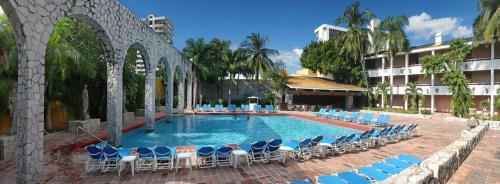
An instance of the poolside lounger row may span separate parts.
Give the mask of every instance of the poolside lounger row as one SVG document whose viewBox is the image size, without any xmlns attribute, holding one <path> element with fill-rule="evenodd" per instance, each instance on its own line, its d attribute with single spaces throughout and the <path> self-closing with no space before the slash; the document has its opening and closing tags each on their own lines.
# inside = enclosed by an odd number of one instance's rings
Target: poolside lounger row
<svg viewBox="0 0 500 184">
<path fill-rule="evenodd" d="M 203 104 L 202 108 L 198 103 L 195 107 L 195 112 L 220 112 L 224 112 L 224 108 L 222 104 L 216 104 L 212 110 L 212 104 Z M 240 107 L 240 111 L 243 112 L 264 112 L 264 110 L 261 105 L 255 105 L 251 110 L 250 105 L 246 104 L 242 104 Z M 227 112 L 236 112 L 238 107 L 234 104 L 229 104 L 227 108 Z M 265 107 L 265 111 L 269 113 L 273 113 L 276 112 L 276 111 L 273 105 L 266 105 Z"/>
<path fill-rule="evenodd" d="M 337 173 L 331 175 L 327 175 L 317 176 L 316 179 L 317 183 L 326 184 L 347 184 L 351 183 L 362 184 L 368 184 L 376 182 L 380 182 L 385 180 L 391 176 L 397 174 L 413 165 L 421 164 L 422 160 L 421 159 L 407 154 L 401 154 L 396 157 L 391 157 L 379 162 L 374 163 L 370 165 L 362 167 L 352 171 L 348 171 Z"/>
<path fill-rule="evenodd" d="M 365 125 L 369 125 L 370 124 L 377 127 L 381 127 L 388 126 L 390 121 L 390 116 L 385 114 L 379 114 L 376 120 L 374 122 L 373 120 L 374 114 L 373 112 L 363 113 L 363 114 L 359 112 L 349 112 L 341 110 L 337 112 L 336 109 L 331 109 L 329 110 L 325 108 L 321 108 L 318 112 L 312 113 L 317 117 L 322 117 L 326 118 L 339 120 L 349 122 L 357 123 Z"/>
</svg>

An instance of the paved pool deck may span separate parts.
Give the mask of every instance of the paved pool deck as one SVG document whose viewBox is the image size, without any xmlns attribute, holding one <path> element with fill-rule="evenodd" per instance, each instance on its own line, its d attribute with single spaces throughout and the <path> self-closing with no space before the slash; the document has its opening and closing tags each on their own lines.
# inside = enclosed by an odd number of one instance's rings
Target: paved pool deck
<svg viewBox="0 0 500 184">
<path fill-rule="evenodd" d="M 166 171 L 153 172 L 149 171 L 141 171 L 132 176 L 126 170 L 124 175 L 118 176 L 116 172 L 100 173 L 93 173 L 87 174 L 84 169 L 84 163 L 87 158 L 86 154 L 77 152 L 71 151 L 76 139 L 74 134 L 61 132 L 49 134 L 44 137 L 44 171 L 39 183 L 208 183 L 284 183 L 289 180 L 300 178 L 308 178 L 314 181 L 315 176 L 354 169 L 402 153 L 407 153 L 424 159 L 451 143 L 460 137 L 461 131 L 468 128 L 465 123 L 446 120 L 447 115 L 436 114 L 429 118 L 423 118 L 392 116 L 391 124 L 404 124 L 419 123 L 417 135 L 412 139 L 366 151 L 345 154 L 338 156 L 320 159 L 316 158 L 306 161 L 300 161 L 288 160 L 285 164 L 274 162 L 268 164 L 256 163 L 249 167 L 243 167 L 235 169 L 231 167 L 220 167 L 209 169 L 182 169 L 178 172 Z M 0 173 L 1 183 L 15 183 L 15 157 L 0 161 Z M 480 167 L 483 165 L 474 164 L 478 161 L 468 159 L 464 164 L 470 165 L 472 171 L 476 167 Z M 460 172 L 461 167 L 457 173 L 450 181 L 456 181 L 461 184 L 460 176 L 468 173 Z M 311 117 L 311 113 L 305 112 L 280 112 L 283 113 Z M 493 135 L 498 141 L 498 132 L 490 131 L 484 140 L 490 140 Z M 491 156 L 485 161 L 495 163 L 498 169 L 498 157 Z M 124 127 L 133 126 L 141 122 L 138 120 L 125 123 Z M 494 155 L 498 155 L 498 144 L 496 144 L 496 149 L 482 149 L 486 152 L 497 151 Z M 334 120 L 321 120 L 329 123 L 334 124 L 343 123 Z M 104 133 L 104 128 L 96 133 Z M 476 149 L 471 156 L 477 155 Z M 184 150 L 180 151 L 191 151 L 188 149 Z M 480 143 L 479 148 L 484 144 Z"/>
</svg>

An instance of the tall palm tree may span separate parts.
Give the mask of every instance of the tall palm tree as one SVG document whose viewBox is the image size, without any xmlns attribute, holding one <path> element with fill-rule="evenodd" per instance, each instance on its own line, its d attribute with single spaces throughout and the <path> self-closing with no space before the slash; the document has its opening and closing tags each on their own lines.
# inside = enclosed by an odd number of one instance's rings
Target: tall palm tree
<svg viewBox="0 0 500 184">
<path fill-rule="evenodd" d="M 409 46 L 409 42 L 405 33 L 403 27 L 409 23 L 407 17 L 403 15 L 396 17 L 392 17 L 390 16 L 386 18 L 375 32 L 375 48 L 377 52 L 382 48 L 386 51 L 386 55 L 390 62 L 393 63 L 395 58 L 398 53 L 408 50 Z M 393 101 L 393 95 L 391 92 L 390 97 L 390 106 L 392 109 Z M 392 84 L 390 87 L 392 91 Z"/>
<path fill-rule="evenodd" d="M 202 96 L 201 91 L 201 85 L 200 81 L 205 80 L 207 79 L 210 72 L 206 64 L 206 60 L 208 49 L 208 47 L 203 38 L 200 38 L 196 40 L 195 40 L 191 38 L 186 41 L 186 46 L 183 50 L 183 52 L 192 62 L 192 69 L 196 75 L 195 78 L 196 82 L 198 83 L 197 88 L 199 89 L 195 89 L 200 96 Z M 199 98 L 201 104 L 201 102 L 202 98 Z"/>
<path fill-rule="evenodd" d="M 491 42 L 500 38 L 500 0 L 479 0 L 478 4 L 478 8 L 481 12 L 477 18 L 474 21 L 473 25 L 474 31 L 473 30 L 475 41 L 487 41 Z"/>
<path fill-rule="evenodd" d="M 243 68 L 244 64 L 243 62 L 245 58 L 242 57 L 241 51 L 242 50 L 238 49 L 234 51 L 230 51 L 228 55 L 228 71 L 230 80 L 230 84 L 229 91 L 228 89 L 229 95 L 228 104 L 231 104 L 232 99 L 231 88 L 232 90 L 232 86 L 236 81 L 236 86 L 238 89 L 239 74 L 240 76 L 243 72 Z M 238 76 L 238 80 L 234 80 L 236 76 Z"/>
<path fill-rule="evenodd" d="M 209 49 L 210 56 L 209 54 L 210 67 L 213 79 L 215 79 L 217 90 L 218 98 L 222 98 L 221 83 L 221 82 L 228 74 L 227 70 L 229 57 L 230 51 L 231 53 L 230 46 L 231 42 L 226 40 L 222 40 L 217 38 L 213 38 L 209 44 L 210 51 Z"/>
<path fill-rule="evenodd" d="M 409 82 L 406 87 L 404 99 L 409 101 L 408 102 L 411 104 L 411 109 L 414 110 L 418 110 L 420 113 L 420 107 L 423 103 L 424 99 L 422 88 L 419 88 L 417 83 Z"/>
<path fill-rule="evenodd" d="M 264 72 L 272 68 L 273 63 L 270 57 L 274 55 L 278 55 L 280 53 L 277 51 L 272 49 L 266 48 L 266 44 L 270 41 L 267 36 L 261 36 L 260 33 L 252 33 L 248 36 L 246 38 L 240 45 L 243 56 L 247 58 L 247 62 L 250 68 L 254 70 L 255 78 L 257 80 L 259 80 L 259 76 L 261 72 Z"/>
<path fill-rule="evenodd" d="M 370 20 L 375 17 L 372 12 L 366 9 L 364 10 L 359 10 L 360 2 L 356 1 L 344 11 L 344 13 L 335 21 L 337 25 L 341 24 L 345 24 L 349 30 L 342 35 L 344 43 L 341 49 L 341 53 L 352 59 L 355 62 L 360 62 L 364 72 L 365 67 L 364 60 L 363 56 L 366 52 L 370 44 L 369 38 L 370 30 L 365 28 L 365 25 L 369 24 Z M 367 85 L 367 80 L 365 75 L 364 78 L 365 85 Z"/>
<path fill-rule="evenodd" d="M 377 84 L 376 95 L 377 96 L 381 95 L 381 99 L 382 103 L 381 106 L 384 108 L 386 108 L 387 100 L 387 96 L 389 92 L 389 83 L 388 85 L 387 81 L 382 81 L 384 82 L 380 82 Z"/>
</svg>

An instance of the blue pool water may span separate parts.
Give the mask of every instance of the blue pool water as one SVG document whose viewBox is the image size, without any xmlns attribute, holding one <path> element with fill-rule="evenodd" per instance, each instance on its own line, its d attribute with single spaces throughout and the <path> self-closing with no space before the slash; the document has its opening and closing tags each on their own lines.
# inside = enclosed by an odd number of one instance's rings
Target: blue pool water
<svg viewBox="0 0 500 184">
<path fill-rule="evenodd" d="M 267 140 L 279 138 L 286 140 L 309 138 L 319 135 L 324 135 L 329 136 L 350 134 L 359 132 L 358 130 L 320 123 L 300 118 L 288 116 L 251 116 L 249 121 L 245 115 L 238 116 L 224 115 L 209 115 L 205 116 L 178 116 L 174 117 L 172 122 L 156 121 L 154 133 L 146 133 L 142 127 L 129 132 L 123 135 L 122 147 L 129 148 L 143 146 L 153 147 L 154 146 L 171 146 L 198 145 L 212 145 L 249 143 L 260 140 Z"/>
</svg>

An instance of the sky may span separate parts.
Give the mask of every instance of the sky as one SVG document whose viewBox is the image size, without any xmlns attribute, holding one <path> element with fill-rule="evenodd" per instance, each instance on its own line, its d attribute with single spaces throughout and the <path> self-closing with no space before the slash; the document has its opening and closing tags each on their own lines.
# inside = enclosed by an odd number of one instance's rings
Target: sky
<svg viewBox="0 0 500 184">
<path fill-rule="evenodd" d="M 273 58 L 283 60 L 287 65 L 288 72 L 294 72 L 301 68 L 299 59 L 305 46 L 316 39 L 313 31 L 322 24 L 334 24 L 335 21 L 354 0 L 118 0 L 139 17 L 144 18 L 150 13 L 169 17 L 174 27 L 174 46 L 180 50 L 185 47 L 185 41 L 190 38 L 196 39 L 202 37 L 208 42 L 213 38 L 219 38 L 232 41 L 231 49 L 235 49 L 251 32 L 258 32 L 270 38 L 267 47 L 280 51 L 280 55 Z M 472 35 L 472 22 L 479 13 L 476 0 L 361 0 L 361 9 L 369 9 L 380 19 L 390 16 L 407 15 L 410 23 L 405 30 L 412 46 L 430 43 L 434 41 L 434 33 L 442 32 L 445 40 L 460 37 L 468 37 Z"/>
</svg>

